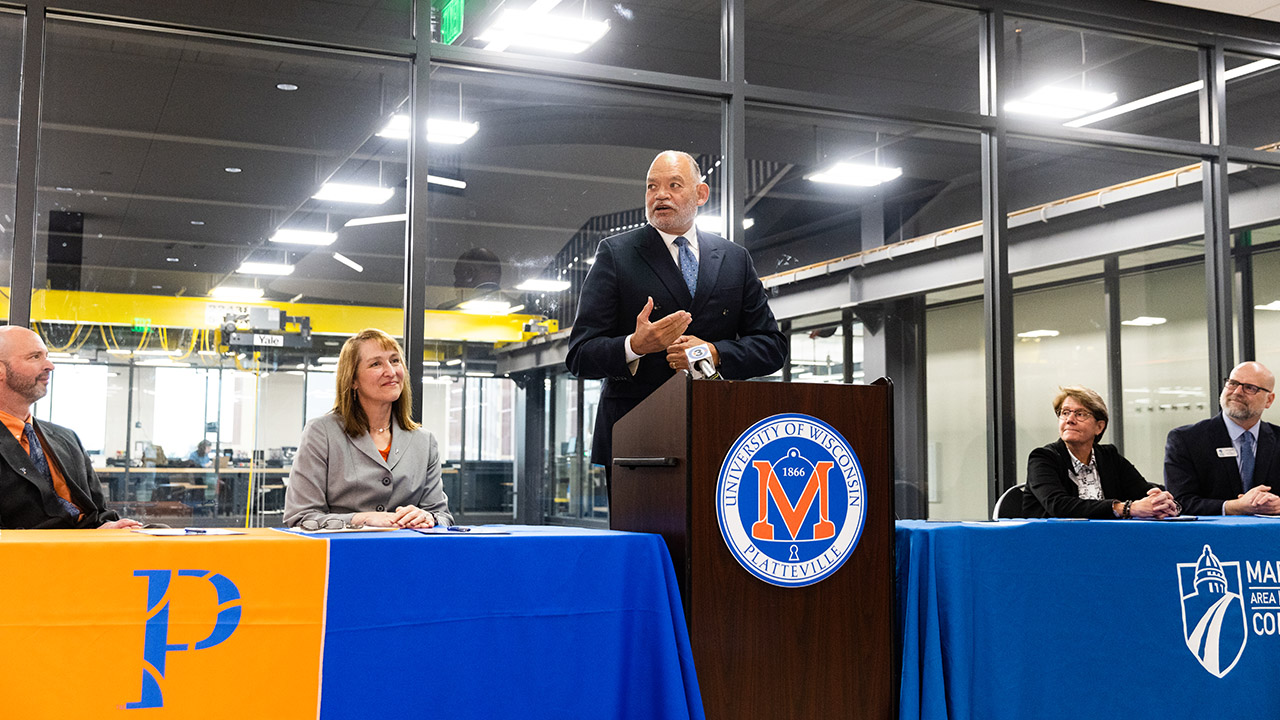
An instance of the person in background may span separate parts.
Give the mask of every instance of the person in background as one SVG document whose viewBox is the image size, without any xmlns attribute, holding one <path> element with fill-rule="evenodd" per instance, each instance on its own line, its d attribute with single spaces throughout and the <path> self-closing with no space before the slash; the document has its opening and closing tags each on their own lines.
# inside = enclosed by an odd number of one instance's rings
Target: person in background
<svg viewBox="0 0 1280 720">
<path fill-rule="evenodd" d="M 379 527 L 423 528 L 454 524 L 443 488 L 439 450 L 435 437 L 411 419 L 412 392 L 405 380 L 404 353 L 397 340 L 379 329 L 366 329 L 346 341 L 339 355 L 336 372 L 336 398 L 333 410 L 308 422 L 304 428 L 285 492 L 284 524 L 310 529 L 368 526 Z"/>
<path fill-rule="evenodd" d="M 1199 515 L 1225 515 L 1280 514 L 1280 497 L 1271 491 L 1280 480 L 1280 427 L 1261 420 L 1261 415 L 1275 400 L 1275 379 L 1272 372 L 1258 362 L 1244 362 L 1234 368 L 1225 382 L 1219 400 L 1221 413 L 1207 420 L 1173 429 L 1168 433 L 1165 451 L 1164 476 L 1167 487 L 1189 513 Z"/>
<path fill-rule="evenodd" d="M 1107 407 L 1098 393 L 1083 386 L 1061 387 L 1053 402 L 1054 413 L 1058 416 L 1059 440 L 1032 451 L 1029 457 L 1024 512 L 1029 517 L 1091 518 L 1096 519 L 1164 518 L 1179 515 L 1180 509 L 1169 492 L 1150 485 L 1133 465 L 1113 446 L 1099 443 L 1108 422 Z"/>
<path fill-rule="evenodd" d="M 0 431 L 0 529 L 136 528 L 142 525 L 133 519 L 122 519 L 114 512 L 106 509 L 101 484 L 78 437 L 72 430 L 49 422 L 37 421 L 31 415 L 31 405 L 46 395 L 53 367 L 45 344 L 37 334 L 20 326 L 0 326 L 0 415 L 7 432 Z"/>
<path fill-rule="evenodd" d="M 206 439 L 201 439 L 187 459 L 193 463 L 197 467 L 208 467 L 212 465 L 214 459 L 208 453 L 211 443 Z"/>
</svg>

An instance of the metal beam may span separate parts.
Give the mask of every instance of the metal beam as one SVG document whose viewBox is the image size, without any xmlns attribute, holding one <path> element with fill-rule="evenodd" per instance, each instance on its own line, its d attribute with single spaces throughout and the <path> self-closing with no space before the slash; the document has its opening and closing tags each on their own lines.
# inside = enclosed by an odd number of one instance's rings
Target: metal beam
<svg viewBox="0 0 1280 720">
<path fill-rule="evenodd" d="M 18 119 L 18 147 L 13 245 L 10 261 L 9 303 L 8 324 L 29 326 L 34 282 L 36 235 L 38 220 L 36 216 L 36 194 L 39 156 L 38 137 L 40 124 L 45 34 L 45 2 L 28 3 L 24 29 L 20 100 Z"/>
<path fill-rule="evenodd" d="M 409 387 L 414 389 L 412 418 L 422 420 L 422 399 L 423 355 L 425 347 L 425 319 L 427 274 L 429 269 L 428 164 L 428 144 L 422 132 L 409 133 L 407 170 L 406 205 L 409 221 L 405 223 L 403 294 L 403 334 Z M 419 2 L 415 8 L 415 37 L 418 50 L 413 60 L 409 107 L 412 128 L 425 128 L 428 115 L 431 68 L 431 2 Z"/>
<path fill-rule="evenodd" d="M 1216 158 L 1202 161 L 1202 193 L 1203 199 L 1206 314 L 1209 356 L 1208 387 L 1216 388 L 1229 373 L 1234 364 L 1230 230 L 1228 214 L 1228 160 L 1224 149 Z M 1205 80 L 1200 94 L 1202 142 L 1221 146 L 1226 137 L 1226 99 L 1225 58 L 1221 46 L 1202 50 L 1201 73 Z"/>
<path fill-rule="evenodd" d="M 1115 255 L 1104 259 L 1104 275 L 1103 279 L 1106 340 L 1105 344 L 1108 372 L 1108 398 L 1111 406 L 1110 421 L 1106 428 L 1112 443 L 1123 453 L 1124 447 L 1124 425 L 1123 364 L 1121 334 L 1120 283 L 1119 262 Z"/>
<path fill-rule="evenodd" d="M 998 121 L 994 128 L 984 131 L 981 138 L 983 247 L 984 323 L 985 368 L 987 396 L 987 454 L 988 476 L 994 480 L 988 487 L 989 508 L 1002 492 L 1017 483 L 1016 438 L 1015 434 L 1012 292 L 1008 255 L 1008 224 L 1005 195 L 1005 158 L 1006 132 L 1002 123 Z M 1001 105 L 1004 14 L 997 10 L 984 15 L 981 28 L 980 59 L 983 112 L 992 116 Z"/>
</svg>

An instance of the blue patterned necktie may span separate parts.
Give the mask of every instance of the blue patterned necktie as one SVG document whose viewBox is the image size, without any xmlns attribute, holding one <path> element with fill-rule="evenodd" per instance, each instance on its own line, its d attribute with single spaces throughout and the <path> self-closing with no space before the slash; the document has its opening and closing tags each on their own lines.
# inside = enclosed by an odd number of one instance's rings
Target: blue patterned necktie
<svg viewBox="0 0 1280 720">
<path fill-rule="evenodd" d="M 1251 432 L 1246 432 L 1240 436 L 1241 451 L 1241 455 L 1239 468 L 1242 481 L 1243 491 L 1246 492 L 1251 488 L 1255 462 L 1255 457 L 1253 449 L 1254 439 Z"/>
<path fill-rule="evenodd" d="M 24 425 L 24 435 L 28 442 L 30 458 L 41 476 L 52 483 L 52 478 L 48 462 L 38 437 L 35 432 L 32 424 L 29 422 Z M 79 517 L 80 509 L 72 503 L 59 495 L 57 495 L 59 503 L 67 513 L 74 517 Z"/>
<path fill-rule="evenodd" d="M 680 269 L 691 296 L 696 295 L 698 268 L 698 261 L 689 247 L 687 238 L 680 236 L 675 238 L 673 242 L 678 248 L 678 254 Z"/>
</svg>

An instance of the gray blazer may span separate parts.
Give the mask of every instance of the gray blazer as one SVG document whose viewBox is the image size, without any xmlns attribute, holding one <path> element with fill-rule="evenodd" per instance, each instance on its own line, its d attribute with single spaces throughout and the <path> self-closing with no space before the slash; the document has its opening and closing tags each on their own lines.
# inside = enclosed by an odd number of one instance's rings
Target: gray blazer
<svg viewBox="0 0 1280 720">
<path fill-rule="evenodd" d="M 416 505 L 433 514 L 439 526 L 454 525 L 443 488 L 438 447 L 433 434 L 425 430 L 405 431 L 392 422 L 392 440 L 388 460 L 384 461 L 369 433 L 353 439 L 344 432 L 341 419 L 331 412 L 310 420 L 304 428 L 291 471 L 285 498 L 284 523 L 291 528 L 306 519 L 321 521 L 334 518 L 349 522 L 356 512 L 381 511 L 394 512 L 397 506 Z"/>
</svg>

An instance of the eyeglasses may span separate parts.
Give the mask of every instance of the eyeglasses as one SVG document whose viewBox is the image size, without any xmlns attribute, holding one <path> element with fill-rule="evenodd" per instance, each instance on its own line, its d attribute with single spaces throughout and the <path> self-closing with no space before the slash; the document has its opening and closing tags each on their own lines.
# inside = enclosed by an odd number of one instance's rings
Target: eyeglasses
<svg viewBox="0 0 1280 720">
<path fill-rule="evenodd" d="M 1236 390 L 1238 388 L 1244 391 L 1246 395 L 1253 396 L 1260 392 L 1272 392 L 1269 389 L 1248 383 L 1243 383 L 1230 378 L 1224 379 L 1224 387 L 1229 392 Z"/>
<path fill-rule="evenodd" d="M 1086 421 L 1094 418 L 1093 414 L 1087 410 L 1083 409 L 1075 409 L 1075 410 L 1063 408 L 1058 411 L 1058 416 L 1063 419 L 1070 419 L 1074 416 L 1075 419 L 1081 421 Z"/>
<path fill-rule="evenodd" d="M 312 518 L 305 519 L 298 525 L 302 530 L 309 531 L 315 531 L 323 529 L 328 530 L 342 529 L 348 526 L 342 518 L 327 518 L 322 521 Z"/>
</svg>

